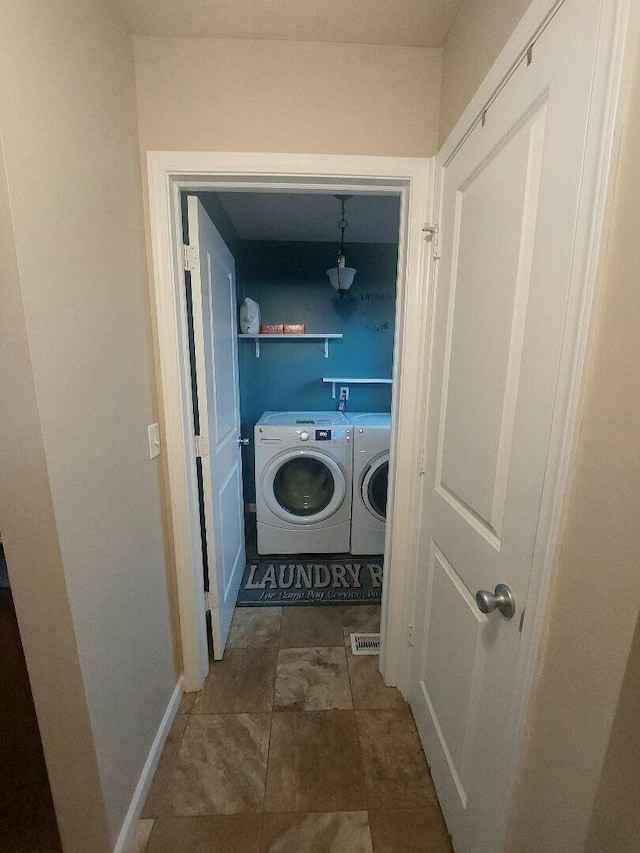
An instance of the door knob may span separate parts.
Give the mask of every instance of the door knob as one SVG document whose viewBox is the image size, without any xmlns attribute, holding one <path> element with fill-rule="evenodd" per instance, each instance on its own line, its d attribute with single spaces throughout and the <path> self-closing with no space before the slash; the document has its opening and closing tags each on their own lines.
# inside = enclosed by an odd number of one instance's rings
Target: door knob
<svg viewBox="0 0 640 853">
<path fill-rule="evenodd" d="M 248 446 L 250 442 L 249 438 L 243 438 L 239 437 L 238 440 L 238 444 L 242 446 Z"/>
<path fill-rule="evenodd" d="M 476 593 L 476 602 L 478 607 L 481 612 L 487 615 L 493 613 L 497 608 L 505 619 L 511 619 L 515 613 L 515 599 L 509 587 L 504 584 L 498 584 L 495 588 L 495 593 L 485 590 L 481 590 Z"/>
</svg>

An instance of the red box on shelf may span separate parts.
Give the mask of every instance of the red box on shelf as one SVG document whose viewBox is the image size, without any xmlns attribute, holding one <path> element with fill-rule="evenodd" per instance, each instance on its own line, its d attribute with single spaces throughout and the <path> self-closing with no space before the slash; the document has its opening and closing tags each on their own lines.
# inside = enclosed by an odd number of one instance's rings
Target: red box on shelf
<svg viewBox="0 0 640 853">
<path fill-rule="evenodd" d="M 266 324 L 262 323 L 260 329 L 260 334 L 283 334 L 284 330 L 283 324 Z"/>
<path fill-rule="evenodd" d="M 305 334 L 305 324 L 284 324 L 283 330 L 285 334 L 296 335 Z"/>
</svg>

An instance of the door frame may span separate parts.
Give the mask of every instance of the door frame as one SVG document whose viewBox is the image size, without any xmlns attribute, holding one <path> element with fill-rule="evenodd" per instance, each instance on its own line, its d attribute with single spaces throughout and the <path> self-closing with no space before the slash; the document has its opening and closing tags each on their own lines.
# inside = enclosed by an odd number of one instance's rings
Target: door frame
<svg viewBox="0 0 640 853">
<path fill-rule="evenodd" d="M 633 62 L 633 47 L 640 30 L 640 13 L 633 12 L 633 0 L 600 0 L 600 21 L 577 218 L 576 237 L 550 440 L 537 530 L 509 724 L 503 735 L 510 748 L 503 810 L 495 818 L 503 841 L 512 815 L 514 789 L 524 756 L 527 728 L 531 721 L 535 685 L 542 671 L 551 594 L 557 573 L 558 559 L 568 507 L 573 468 L 576 457 L 592 347 L 595 335 L 608 219 L 615 182 L 615 164 L 621 136 L 624 106 L 628 95 L 630 66 Z M 535 42 L 565 0 L 533 0 L 513 33 L 436 156 L 434 180 L 436 221 L 440 220 L 444 169 L 519 66 L 531 44 L 535 62 Z M 435 264 L 430 282 L 430 291 L 435 294 L 438 284 L 438 268 Z M 426 424 L 428 394 L 424 394 L 422 416 Z M 425 370 L 425 386 L 429 386 L 430 368 Z M 425 435 L 422 454 L 432 436 Z M 410 619 L 416 620 L 417 606 Z M 415 554 L 417 566 L 421 555 Z"/>
<path fill-rule="evenodd" d="M 182 653 L 183 688 L 188 691 L 200 689 L 209 670 L 200 524 L 199 519 L 183 261 L 180 195 L 181 191 L 252 191 L 392 194 L 401 197 L 395 330 L 389 507 L 382 602 L 382 637 L 381 670 L 387 683 L 407 692 L 409 667 L 408 615 L 411 611 L 417 534 L 411 510 L 419 502 L 421 424 L 424 366 L 429 344 L 422 331 L 429 327 L 429 277 L 432 253 L 424 227 L 430 222 L 434 159 L 363 156 L 151 151 L 147 155 L 150 223 L 152 246 L 155 311 L 161 386 L 160 413 L 163 422 L 168 483 L 168 513 L 173 543 Z"/>
</svg>

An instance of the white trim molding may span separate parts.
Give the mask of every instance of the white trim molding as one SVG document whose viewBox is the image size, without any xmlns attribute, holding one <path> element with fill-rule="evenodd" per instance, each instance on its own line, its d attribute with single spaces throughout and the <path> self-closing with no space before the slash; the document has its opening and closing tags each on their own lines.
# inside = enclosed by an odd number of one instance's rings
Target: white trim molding
<svg viewBox="0 0 640 853">
<path fill-rule="evenodd" d="M 136 832 L 139 819 L 165 743 L 175 717 L 179 708 L 182 695 L 182 687 L 179 681 L 173 691 L 153 741 L 134 792 L 114 848 L 114 853 L 128 853 Z"/>
<path fill-rule="evenodd" d="M 179 195 L 183 191 L 248 191 L 394 194 L 401 198 L 393 388 L 393 421 L 386 559 L 383 596 L 383 648 L 381 662 L 385 680 L 406 692 L 408 686 L 409 656 L 406 627 L 414 581 L 416 533 L 413 510 L 419 498 L 418 448 L 422 440 L 422 425 L 418 415 L 422 405 L 428 289 L 431 253 L 426 250 L 423 229 L 429 213 L 433 172 L 433 159 L 354 156 L 200 152 L 149 152 L 147 156 L 156 313 L 162 394 L 161 409 L 164 422 L 180 622 L 185 690 L 198 690 L 209 670 L 193 430 L 186 310 L 181 252 L 182 236 Z"/>
</svg>

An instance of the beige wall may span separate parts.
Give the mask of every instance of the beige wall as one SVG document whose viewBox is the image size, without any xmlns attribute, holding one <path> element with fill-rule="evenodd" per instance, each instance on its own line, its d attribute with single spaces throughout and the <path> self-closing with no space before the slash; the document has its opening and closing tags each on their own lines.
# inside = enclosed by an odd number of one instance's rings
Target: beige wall
<svg viewBox="0 0 640 853">
<path fill-rule="evenodd" d="M 534 711 L 520 787 L 511 848 L 515 853 L 536 853 L 547 849 L 559 853 L 630 853 L 638 849 L 638 836 L 630 836 L 630 825 L 618 827 L 615 835 L 603 836 L 601 823 L 609 806 L 615 801 L 618 815 L 637 814 L 638 766 L 624 752 L 638 747 L 638 719 L 631 710 L 638 705 L 638 660 L 638 644 L 632 645 L 640 607 L 640 364 L 640 243 L 637 232 L 640 213 L 640 65 L 637 60 L 619 161 L 604 272 L 604 285 L 566 526 L 551 607 L 543 671 L 536 690 Z"/>
<path fill-rule="evenodd" d="M 0 119 L 11 208 L 11 238 L 20 275 L 12 278 L 11 311 L 1 319 L 22 336 L 7 362 L 3 357 L 2 412 L 19 405 L 15 420 L 2 418 L 3 483 L 0 520 L 34 694 L 67 851 L 105 850 L 105 818 L 113 844 L 176 681 L 168 609 L 157 464 L 148 459 L 146 426 L 157 419 L 149 355 L 149 328 L 132 42 L 112 0 L 6 0 L 0 30 Z M 94 800 L 96 814 L 81 812 L 83 783 Z M 84 820 L 96 830 L 91 845 L 79 835 Z M 59 764 L 65 748 L 68 752 L 66 790 Z M 77 721 L 77 744 L 71 739 L 70 724 Z M 74 814 L 69 812 L 72 790 L 77 798 Z M 94 788 L 96 763 L 101 792 Z M 43 654 L 51 660 L 50 675 Z M 76 756 L 81 746 L 87 758 Z"/>
<path fill-rule="evenodd" d="M 585 853 L 630 853 L 637 850 L 640 837 L 640 810 L 638 806 L 638 792 L 640 760 L 640 619 L 636 629 L 605 760 L 591 820 Z"/>
<path fill-rule="evenodd" d="M 28 663 L 31 686 L 37 706 L 43 744 L 62 839 L 67 850 L 92 850 L 102 853 L 110 849 L 104 804 L 61 556 L 39 420 L 10 211 L 8 187 L 0 148 L 0 343 L 0 412 L 0 522 L 10 567 L 12 593 L 20 618 L 21 639 Z M 20 780 L 20 768 L 16 768 L 16 780 Z"/>
<path fill-rule="evenodd" d="M 435 153 L 437 147 L 441 52 L 437 49 L 277 41 L 135 37 L 136 72 L 140 139 L 142 150 L 210 150 L 393 155 L 426 157 Z"/>
<path fill-rule="evenodd" d="M 442 80 L 440 107 L 440 145 L 444 142 L 513 31 L 530 4 L 532 0 L 463 0 L 445 41 L 443 53 Z"/>
</svg>

